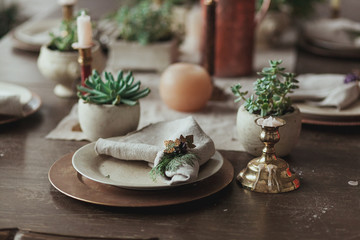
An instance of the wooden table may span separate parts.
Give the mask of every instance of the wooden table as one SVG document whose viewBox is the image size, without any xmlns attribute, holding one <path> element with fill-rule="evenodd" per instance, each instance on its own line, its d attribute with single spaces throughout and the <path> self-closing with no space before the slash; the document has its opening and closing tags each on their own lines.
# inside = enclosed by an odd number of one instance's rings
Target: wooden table
<svg viewBox="0 0 360 240">
<path fill-rule="evenodd" d="M 67 197 L 52 187 L 48 180 L 48 170 L 56 160 L 86 144 L 86 142 L 48 140 L 44 138 L 70 110 L 76 99 L 60 99 L 53 94 L 54 83 L 46 80 L 41 76 L 36 66 L 37 55 L 12 49 L 10 35 L 0 41 L 0 80 L 22 85 L 39 94 L 43 103 L 39 112 L 23 120 L 0 126 L 0 228 L 17 228 L 48 233 L 83 236 L 137 238 L 182 239 L 360 239 L 360 195 L 359 186 L 355 187 L 348 184 L 348 180 L 360 180 L 359 170 L 360 166 L 360 127 L 332 127 L 304 125 L 298 145 L 286 159 L 295 171 L 300 174 L 301 188 L 293 192 L 284 194 L 262 194 L 250 192 L 241 188 L 235 180 L 223 190 L 212 196 L 189 203 L 166 207 L 146 208 L 120 208 L 100 206 L 86 203 Z M 232 162 L 236 175 L 252 157 L 248 153 L 232 151 L 221 151 L 224 157 Z M 315 69 L 305 62 L 314 58 L 299 54 L 298 67 L 303 72 L 329 72 L 328 65 L 320 65 Z M 341 69 L 346 72 L 346 64 Z"/>
</svg>

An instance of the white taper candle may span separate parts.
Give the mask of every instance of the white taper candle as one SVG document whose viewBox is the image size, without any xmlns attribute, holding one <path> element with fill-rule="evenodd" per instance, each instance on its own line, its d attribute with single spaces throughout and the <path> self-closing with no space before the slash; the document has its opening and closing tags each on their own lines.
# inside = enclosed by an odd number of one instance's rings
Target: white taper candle
<svg viewBox="0 0 360 240">
<path fill-rule="evenodd" d="M 78 44 L 80 48 L 88 48 L 86 47 L 92 46 L 93 42 L 92 41 L 92 28 L 90 18 L 90 16 L 86 15 L 84 11 L 83 11 L 79 17 L 77 19 L 77 26 L 78 40 Z"/>
</svg>

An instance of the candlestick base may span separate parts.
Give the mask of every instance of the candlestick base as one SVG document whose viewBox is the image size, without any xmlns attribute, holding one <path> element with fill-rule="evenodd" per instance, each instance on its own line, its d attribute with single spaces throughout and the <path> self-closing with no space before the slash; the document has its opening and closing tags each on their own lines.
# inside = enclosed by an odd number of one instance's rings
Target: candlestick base
<svg viewBox="0 0 360 240">
<path fill-rule="evenodd" d="M 61 84 L 57 84 L 54 89 L 54 94 L 59 97 L 65 98 L 74 97 L 76 96 L 76 92 L 74 88 L 70 88 L 66 86 Z"/>
<path fill-rule="evenodd" d="M 273 127 L 267 126 L 263 126 L 260 136 L 261 141 L 264 142 L 265 146 L 263 150 L 262 156 L 255 158 L 248 163 L 247 167 L 238 174 L 237 179 L 243 187 L 252 191 L 264 193 L 278 193 L 292 191 L 300 187 L 300 182 L 297 176 L 290 171 L 288 163 L 284 160 L 276 157 L 274 145 L 280 140 L 278 128 L 285 125 L 285 121 L 279 118 L 276 118 L 282 125 Z M 260 126 L 258 122 L 259 118 L 255 120 L 256 124 Z"/>
<path fill-rule="evenodd" d="M 88 45 L 82 45 L 78 43 L 73 43 L 72 46 L 74 49 L 78 49 L 79 55 L 78 61 L 80 65 L 81 69 L 81 85 L 84 86 L 85 86 L 85 80 L 91 75 L 92 67 L 91 68 L 92 60 L 92 52 L 91 47 L 95 45 L 92 43 Z"/>
</svg>

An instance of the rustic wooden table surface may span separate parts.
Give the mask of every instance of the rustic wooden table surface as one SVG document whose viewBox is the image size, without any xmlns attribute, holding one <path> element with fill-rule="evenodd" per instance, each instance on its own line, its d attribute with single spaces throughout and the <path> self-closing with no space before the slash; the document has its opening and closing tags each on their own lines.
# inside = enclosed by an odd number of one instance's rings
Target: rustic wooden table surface
<svg viewBox="0 0 360 240">
<path fill-rule="evenodd" d="M 47 175 L 50 167 L 56 160 L 86 144 L 87 142 L 48 140 L 44 138 L 70 110 L 76 99 L 64 99 L 56 97 L 53 93 L 54 83 L 46 80 L 40 75 L 36 65 L 37 54 L 12 49 L 10 35 L 0 41 L 0 80 L 24 86 L 40 95 L 43 104 L 40 110 L 32 116 L 10 124 L 0 125 L 0 229 L 17 228 L 39 232 L 69 235 L 103 237 L 178 239 L 360 239 L 360 188 L 348 185 L 348 180 L 360 180 L 360 127 L 333 127 L 310 125 L 304 125 L 298 145 L 286 159 L 295 171 L 300 174 L 301 188 L 293 192 L 284 194 L 262 194 L 250 192 L 241 188 L 235 180 L 223 190 L 209 197 L 192 202 L 173 206 L 148 208 L 125 208 L 107 207 L 83 202 L 67 197 L 51 186 Z M 322 58 L 299 52 L 297 62 L 298 73 L 311 72 L 348 72 L 348 61 Z M 246 153 L 231 151 L 221 151 L 224 157 L 232 162 L 236 174 L 253 158 Z M 359 61 L 352 60 L 350 64 L 358 65 Z"/>
</svg>

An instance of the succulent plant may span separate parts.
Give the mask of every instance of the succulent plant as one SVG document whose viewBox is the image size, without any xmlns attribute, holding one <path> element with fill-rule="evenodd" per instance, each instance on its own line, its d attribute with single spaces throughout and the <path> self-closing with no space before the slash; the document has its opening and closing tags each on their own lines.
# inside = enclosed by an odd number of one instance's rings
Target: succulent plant
<svg viewBox="0 0 360 240">
<path fill-rule="evenodd" d="M 150 89 L 147 88 L 140 90 L 141 83 L 140 81 L 134 82 L 134 78 L 132 72 L 130 71 L 124 76 L 123 71 L 119 71 L 116 78 L 109 72 L 104 72 L 105 82 L 102 78 L 99 73 L 95 70 L 93 70 L 92 75 L 88 77 L 85 81 L 85 86 L 77 86 L 78 92 L 78 97 L 89 103 L 102 104 L 110 104 L 115 105 L 126 104 L 132 106 L 136 105 L 139 99 L 145 97 L 150 93 Z"/>
<path fill-rule="evenodd" d="M 295 73 L 284 72 L 285 68 L 279 66 L 282 62 L 281 60 L 276 61 L 270 60 L 270 67 L 265 68 L 257 74 L 260 76 L 254 84 L 254 91 L 256 96 L 252 95 L 248 98 L 244 97 L 249 93 L 239 91 L 242 87 L 239 83 L 231 88 L 234 95 L 238 97 L 235 101 L 236 102 L 243 100 L 245 101 L 245 109 L 249 112 L 259 114 L 262 116 L 281 116 L 292 110 L 292 103 L 290 97 L 287 96 L 288 93 L 292 93 L 294 89 L 298 89 L 298 80 L 295 79 Z"/>
<path fill-rule="evenodd" d="M 112 18 L 115 19 L 119 27 L 120 33 L 119 38 L 128 41 L 136 41 L 144 45 L 152 42 L 165 41 L 171 39 L 175 34 L 172 25 L 172 2 L 169 0 L 164 1 L 157 7 L 154 6 L 154 2 L 151 0 L 144 0 L 140 1 L 137 1 L 135 5 L 131 6 L 124 5 L 116 12 Z"/>
</svg>

